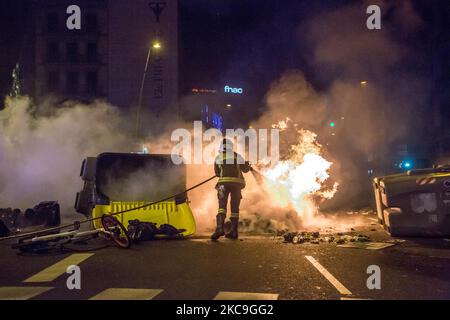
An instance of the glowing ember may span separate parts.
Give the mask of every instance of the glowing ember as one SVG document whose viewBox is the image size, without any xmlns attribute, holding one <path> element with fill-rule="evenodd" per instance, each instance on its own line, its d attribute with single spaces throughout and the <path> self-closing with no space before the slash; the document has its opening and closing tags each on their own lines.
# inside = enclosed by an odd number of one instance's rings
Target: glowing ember
<svg viewBox="0 0 450 320">
<path fill-rule="evenodd" d="M 325 199 L 331 199 L 337 191 L 338 184 L 336 182 L 331 189 L 326 187 L 325 183 L 330 176 L 329 173 L 332 163 L 326 160 L 321 154 L 321 150 L 322 146 L 317 142 L 317 135 L 310 131 L 302 129 L 294 129 L 297 135 L 296 144 L 292 145 L 285 159 L 281 161 L 273 167 L 262 171 L 262 173 L 266 178 L 265 186 L 274 203 L 278 206 L 292 208 L 296 211 L 304 226 L 309 226 L 314 225 L 319 222 L 318 211 L 318 204 Z M 276 127 L 283 131 L 289 127 L 290 118 L 285 121 L 281 121 L 273 127 Z"/>
</svg>

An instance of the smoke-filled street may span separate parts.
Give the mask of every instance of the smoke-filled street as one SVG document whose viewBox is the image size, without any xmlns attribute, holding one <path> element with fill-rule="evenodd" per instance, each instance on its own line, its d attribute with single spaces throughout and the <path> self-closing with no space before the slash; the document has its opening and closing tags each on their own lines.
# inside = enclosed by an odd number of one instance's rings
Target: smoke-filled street
<svg viewBox="0 0 450 320">
<path fill-rule="evenodd" d="M 303 306 L 315 299 L 313 316 L 345 306 L 346 318 L 386 311 L 384 306 L 368 308 L 361 314 L 342 300 L 395 300 L 450 300 L 450 18 L 449 0 L 68 0 L 0 0 L 0 300 L 151 300 L 144 308 L 123 306 L 128 318 L 137 314 L 203 318 L 247 317 L 285 319 L 306 317 Z"/>
</svg>

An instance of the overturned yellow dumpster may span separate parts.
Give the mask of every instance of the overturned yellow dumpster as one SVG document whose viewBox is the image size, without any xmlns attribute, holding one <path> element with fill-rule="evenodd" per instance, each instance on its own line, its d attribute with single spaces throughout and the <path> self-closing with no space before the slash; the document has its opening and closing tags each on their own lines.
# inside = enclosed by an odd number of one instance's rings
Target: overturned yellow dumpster
<svg viewBox="0 0 450 320">
<path fill-rule="evenodd" d="M 75 206 L 76 211 L 92 218 L 99 218 L 104 214 L 115 214 L 119 212 L 128 211 L 115 216 L 126 228 L 129 221 L 137 219 L 143 222 L 151 222 L 160 225 L 169 224 L 178 229 L 183 229 L 182 236 L 188 236 L 194 234 L 196 230 L 196 224 L 185 193 L 186 185 L 186 169 L 184 165 L 175 165 L 172 161 L 171 155 L 157 155 L 125 153 L 105 153 L 93 158 L 88 158 L 83 161 L 80 175 L 84 183 L 84 187 L 77 195 Z M 147 206 L 144 205 L 167 198 L 172 195 L 178 195 L 170 199 Z M 93 222 L 95 228 L 101 228 L 101 223 L 99 219 Z"/>
</svg>

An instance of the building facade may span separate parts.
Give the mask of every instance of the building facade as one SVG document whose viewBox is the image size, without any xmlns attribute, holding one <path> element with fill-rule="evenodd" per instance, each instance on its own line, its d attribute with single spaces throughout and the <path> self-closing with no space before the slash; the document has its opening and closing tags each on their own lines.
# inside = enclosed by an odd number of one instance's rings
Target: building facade
<svg viewBox="0 0 450 320">
<path fill-rule="evenodd" d="M 178 95 L 178 5 L 177 0 L 152 1 L 144 0 L 121 1 L 117 0 L 46 0 L 35 1 L 33 6 L 34 30 L 34 95 L 39 100 L 51 95 L 65 99 L 73 99 L 83 101 L 90 101 L 96 99 L 104 99 L 113 104 L 122 107 L 136 107 L 148 54 L 150 49 L 150 59 L 142 93 L 142 113 L 159 113 L 176 106 Z M 79 6 L 81 15 L 81 29 L 69 30 L 66 24 L 71 14 L 67 12 L 67 8 L 72 5 Z M 161 44 L 157 50 L 151 46 L 156 41 Z"/>
</svg>

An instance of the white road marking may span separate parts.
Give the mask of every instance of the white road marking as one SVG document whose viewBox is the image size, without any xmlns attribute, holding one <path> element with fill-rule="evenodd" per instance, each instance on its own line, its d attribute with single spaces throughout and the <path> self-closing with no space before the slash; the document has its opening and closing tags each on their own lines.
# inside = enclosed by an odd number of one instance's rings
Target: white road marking
<svg viewBox="0 0 450 320">
<path fill-rule="evenodd" d="M 351 295 L 352 293 L 340 282 L 329 272 L 317 261 L 311 256 L 305 256 L 308 261 L 329 281 L 339 292 L 340 293 L 344 295 Z"/>
<path fill-rule="evenodd" d="M 78 265 L 95 254 L 89 253 L 81 253 L 79 254 L 73 254 L 62 260 L 49 267 L 34 275 L 23 281 L 23 282 L 28 283 L 32 282 L 33 283 L 51 282 L 60 276 L 66 273 L 68 267 L 72 265 Z"/>
<path fill-rule="evenodd" d="M 147 289 L 125 288 L 109 288 L 90 298 L 90 300 L 151 300 L 163 291 L 162 289 Z"/>
<path fill-rule="evenodd" d="M 277 300 L 279 295 L 277 294 L 262 293 L 240 292 L 230 292 L 220 291 L 214 298 L 214 300 Z"/>
<path fill-rule="evenodd" d="M 379 250 L 390 247 L 394 246 L 396 244 L 390 243 L 383 243 L 371 242 L 368 242 L 364 243 L 350 243 L 339 245 L 338 244 L 337 247 L 346 248 L 367 249 L 365 250 Z"/>
<path fill-rule="evenodd" d="M 0 300 L 27 300 L 32 298 L 52 289 L 54 288 L 52 287 L 0 287 Z"/>
</svg>

